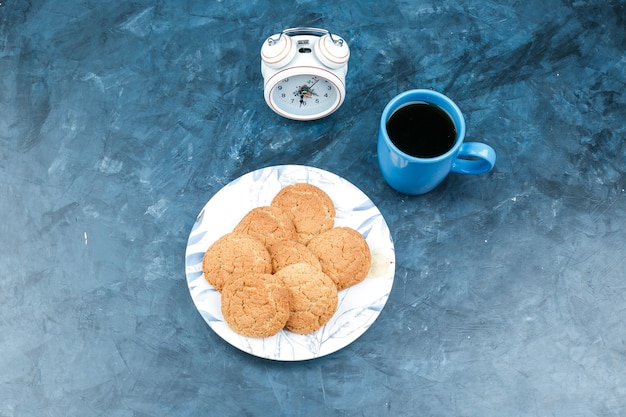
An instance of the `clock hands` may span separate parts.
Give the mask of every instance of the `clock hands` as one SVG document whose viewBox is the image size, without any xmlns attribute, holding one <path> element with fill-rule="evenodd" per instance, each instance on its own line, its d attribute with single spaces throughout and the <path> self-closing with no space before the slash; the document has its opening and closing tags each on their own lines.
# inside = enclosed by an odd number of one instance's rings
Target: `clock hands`
<svg viewBox="0 0 626 417">
<path fill-rule="evenodd" d="M 307 84 L 300 86 L 294 94 L 295 95 L 300 97 L 299 104 L 300 102 L 300 107 L 307 104 L 305 100 L 318 95 L 312 88 L 319 80 L 317 77 L 314 82 L 310 85 Z"/>
<path fill-rule="evenodd" d="M 284 78 L 270 90 L 271 92 L 270 100 L 268 102 L 272 107 L 276 107 L 278 113 L 284 112 L 291 115 L 297 120 L 313 120 L 318 115 L 332 108 L 334 110 L 339 97 L 338 89 L 332 82 L 322 76 L 311 74 L 307 75 L 303 74 Z"/>
</svg>

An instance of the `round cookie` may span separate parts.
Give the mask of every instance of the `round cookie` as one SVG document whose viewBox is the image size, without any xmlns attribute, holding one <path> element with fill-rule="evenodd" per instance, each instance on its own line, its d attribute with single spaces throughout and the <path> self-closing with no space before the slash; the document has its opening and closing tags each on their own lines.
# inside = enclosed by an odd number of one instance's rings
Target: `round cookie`
<svg viewBox="0 0 626 417">
<path fill-rule="evenodd" d="M 225 321 L 232 330 L 243 336 L 263 338 L 273 336 L 283 329 L 290 315 L 289 292 L 278 278 L 271 274 L 250 273 L 236 276 L 225 284 L 222 291 L 221 308 Z"/>
<path fill-rule="evenodd" d="M 288 265 L 299 263 L 304 263 L 309 264 L 321 271 L 322 269 L 321 264 L 317 256 L 305 245 L 296 241 L 291 241 L 283 240 L 281 241 L 277 241 L 273 244 L 267 247 L 272 261 L 272 272 L 275 273 L 284 267 Z"/>
<path fill-rule="evenodd" d="M 208 283 L 219 291 L 221 291 L 225 283 L 233 276 L 242 273 L 254 272 L 261 273 L 271 273 L 271 257 L 264 244 L 258 240 L 245 233 L 232 232 L 223 236 L 213 243 L 207 250 L 204 255 L 202 265 L 203 274 Z"/>
<path fill-rule="evenodd" d="M 286 266 L 274 275 L 282 280 L 289 293 L 290 314 L 285 326 L 287 330 L 301 334 L 308 334 L 316 331 L 322 327 L 332 316 L 336 312 L 338 303 L 338 290 L 332 279 L 315 267 L 304 263 L 299 263 Z"/>
<path fill-rule="evenodd" d="M 351 228 L 345 227 L 337 227 L 322 233 L 311 240 L 307 246 L 319 259 L 322 266 L 322 270 L 336 283 L 338 290 L 342 290 L 358 283 L 365 279 L 370 269 L 371 263 L 371 255 L 368 244 L 363 236 L 357 231 Z"/>
<path fill-rule="evenodd" d="M 235 232 L 247 233 L 261 241 L 266 245 L 278 240 L 296 240 L 296 229 L 290 217 L 279 207 L 267 206 L 262 206 L 250 210 L 240 221 L 234 229 Z"/>
<path fill-rule="evenodd" d="M 335 210 L 334 204 L 330 197 L 322 190 L 318 187 L 307 183 L 296 183 L 282 188 L 273 199 L 271 203 L 272 206 L 279 207 L 290 217 L 296 229 L 297 235 L 297 240 L 306 245 L 313 237 L 326 230 L 330 229 L 334 226 Z"/>
</svg>

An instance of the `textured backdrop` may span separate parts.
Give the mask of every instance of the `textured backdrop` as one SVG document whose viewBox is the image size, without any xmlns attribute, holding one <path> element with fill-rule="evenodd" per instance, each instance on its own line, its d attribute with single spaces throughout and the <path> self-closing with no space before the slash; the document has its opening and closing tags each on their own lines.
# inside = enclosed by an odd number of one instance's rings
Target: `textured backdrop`
<svg viewBox="0 0 626 417">
<path fill-rule="evenodd" d="M 623 0 L 477 0 L 315 1 L 259 0 L 155 1 L 1 0 L 0 15 L 0 416 L 370 416 L 497 416 L 616 417 L 626 415 L 626 6 Z M 245 172 L 275 164 L 305 164 L 329 170 L 353 182 L 371 198 L 385 216 L 396 246 L 396 278 L 389 302 L 376 322 L 360 339 L 333 355 L 301 363 L 280 363 L 252 357 L 228 345 L 209 328 L 194 307 L 185 282 L 183 253 L 198 210 L 222 187 Z M 467 139 L 488 142 L 499 153 L 495 170 L 484 176 L 450 176 L 437 190 L 420 197 L 402 196 L 386 185 L 378 170 L 375 145 L 379 115 L 389 98 L 409 88 L 431 88 L 449 95 L 463 109 L 468 125 Z M 259 51 L 265 37 L 293 26 L 323 27 L 345 38 L 351 49 L 346 101 L 336 113 L 320 121 L 304 123 L 281 119 L 263 101 Z"/>
</svg>

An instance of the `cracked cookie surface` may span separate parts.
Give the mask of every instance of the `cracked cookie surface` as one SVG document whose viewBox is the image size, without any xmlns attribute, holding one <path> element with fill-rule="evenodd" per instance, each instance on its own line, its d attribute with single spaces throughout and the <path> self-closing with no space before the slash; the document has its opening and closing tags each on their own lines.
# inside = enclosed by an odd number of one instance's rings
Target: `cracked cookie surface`
<svg viewBox="0 0 626 417">
<path fill-rule="evenodd" d="M 203 257 L 202 266 L 203 274 L 208 283 L 221 292 L 224 285 L 234 276 L 238 274 L 251 272 L 264 273 L 271 273 L 271 257 L 264 244 L 260 241 L 247 234 L 238 232 L 232 232 L 223 236 L 216 241 L 208 248 Z"/>
<path fill-rule="evenodd" d="M 291 219 L 280 207 L 268 206 L 260 206 L 249 211 L 234 228 L 234 232 L 239 232 L 246 233 L 255 238 L 263 242 L 266 246 L 277 241 L 286 240 L 294 240 L 297 238 L 296 229 Z"/>
<path fill-rule="evenodd" d="M 282 188 L 273 199 L 271 203 L 272 206 L 279 207 L 290 217 L 296 229 L 297 235 L 297 240 L 305 245 L 314 237 L 326 230 L 331 229 L 334 225 L 335 213 L 336 215 L 334 204 L 330 197 L 319 187 L 306 183 L 296 183 Z"/>
<path fill-rule="evenodd" d="M 279 241 L 267 247 L 272 260 L 272 272 L 275 273 L 286 266 L 298 263 L 304 263 L 309 264 L 319 270 L 322 270 L 320 262 L 316 255 L 305 245 L 296 241 L 288 241 Z"/>
<path fill-rule="evenodd" d="M 348 227 L 336 227 L 322 233 L 311 240 L 307 246 L 318 258 L 322 266 L 322 270 L 336 283 L 338 290 L 342 290 L 363 281 L 369 272 L 371 265 L 371 255 L 369 247 L 364 237 L 357 231 Z"/>
<path fill-rule="evenodd" d="M 338 303 L 338 291 L 334 281 L 320 270 L 308 264 L 298 263 L 286 266 L 275 274 L 283 283 L 289 292 L 290 315 L 284 327 L 288 330 L 295 333 L 306 334 L 314 332 L 321 328 L 336 312 Z"/>
<path fill-rule="evenodd" d="M 221 311 L 228 326 L 234 331 L 242 336 L 262 338 L 271 337 L 283 329 L 290 315 L 289 293 L 281 281 L 275 276 L 270 274 L 250 273 L 236 276 L 223 287 Z"/>
</svg>

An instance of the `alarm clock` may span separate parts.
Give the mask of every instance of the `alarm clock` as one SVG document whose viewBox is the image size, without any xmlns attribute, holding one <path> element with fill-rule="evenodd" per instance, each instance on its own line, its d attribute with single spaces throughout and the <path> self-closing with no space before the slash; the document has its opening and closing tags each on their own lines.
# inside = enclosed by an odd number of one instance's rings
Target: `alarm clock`
<svg viewBox="0 0 626 417">
<path fill-rule="evenodd" d="M 346 92 L 345 83 L 350 52 L 347 44 L 344 39 L 324 29 L 299 27 L 286 29 L 279 33 L 271 36 L 263 43 L 261 50 L 261 71 L 264 81 L 264 98 L 269 107 L 276 113 L 289 119 L 305 121 L 319 119 L 329 115 L 338 109 L 344 101 Z"/>
</svg>

